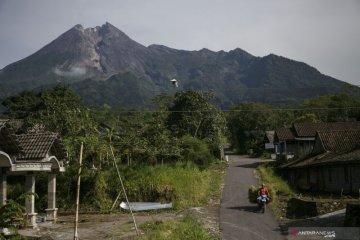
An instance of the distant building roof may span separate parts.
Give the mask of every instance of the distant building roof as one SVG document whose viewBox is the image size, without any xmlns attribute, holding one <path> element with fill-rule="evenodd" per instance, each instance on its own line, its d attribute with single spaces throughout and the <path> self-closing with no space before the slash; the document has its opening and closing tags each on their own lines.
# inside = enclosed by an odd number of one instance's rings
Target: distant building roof
<svg viewBox="0 0 360 240">
<path fill-rule="evenodd" d="M 358 130 L 350 130 L 340 131 L 318 132 L 317 135 L 317 139 L 319 139 L 322 145 L 324 151 L 340 152 L 349 151 L 358 148 L 360 148 L 360 129 Z"/>
<path fill-rule="evenodd" d="M 274 141 L 274 137 L 275 131 L 266 131 L 265 134 L 264 138 L 264 142 L 269 143 L 273 143 Z"/>
<path fill-rule="evenodd" d="M 360 162 L 360 149 L 355 149 L 355 150 L 348 152 L 338 153 L 332 152 L 328 152 L 321 154 L 305 159 L 296 161 L 282 165 L 281 168 L 303 168 L 305 167 L 316 166 L 334 164 L 338 164 L 356 162 Z"/>
<path fill-rule="evenodd" d="M 291 140 L 295 140 L 295 136 L 293 130 L 290 128 L 279 128 L 275 130 L 274 140 L 277 141 L 282 141 L 287 140 L 285 141 Z"/>
<path fill-rule="evenodd" d="M 314 150 L 310 157 L 305 159 L 301 159 L 288 163 L 281 165 L 280 168 L 300 168 L 310 166 L 319 165 L 323 165 L 331 163 L 334 164 L 349 162 L 360 162 L 360 130 L 346 130 L 344 131 L 318 132 L 316 136 L 315 144 L 321 147 L 318 149 L 314 148 Z"/>
<path fill-rule="evenodd" d="M 316 133 L 319 132 L 332 131 L 349 130 L 353 130 L 360 129 L 360 122 L 333 122 L 331 123 L 295 123 L 294 122 L 293 127 L 296 133 L 297 137 L 315 137 Z"/>
</svg>

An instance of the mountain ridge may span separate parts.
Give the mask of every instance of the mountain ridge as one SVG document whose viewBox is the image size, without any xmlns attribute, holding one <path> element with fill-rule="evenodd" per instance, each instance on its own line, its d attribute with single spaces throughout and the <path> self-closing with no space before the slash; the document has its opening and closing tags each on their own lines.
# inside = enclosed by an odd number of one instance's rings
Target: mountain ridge
<svg viewBox="0 0 360 240">
<path fill-rule="evenodd" d="M 141 106 L 158 92 L 175 92 L 169 80 L 175 77 L 179 82 L 179 90 L 192 90 L 215 91 L 219 106 L 226 107 L 245 101 L 255 101 L 272 103 L 279 102 L 298 102 L 310 97 L 338 92 L 345 88 L 352 88 L 351 84 L 346 83 L 323 74 L 308 64 L 272 54 L 262 57 L 254 56 L 239 48 L 234 49 L 227 52 L 222 50 L 216 52 L 205 48 L 195 51 L 179 50 L 162 45 L 152 44 L 147 47 L 135 41 L 107 21 L 104 25 L 93 28 L 85 28 L 79 23 L 33 54 L 0 70 L 0 99 L 24 90 L 29 90 L 61 83 L 68 84 L 80 94 L 88 104 L 98 105 L 107 104 L 113 106 L 122 105 Z M 91 95 L 87 91 L 92 92 L 98 96 L 96 103 L 91 99 Z M 308 89 L 312 91 L 299 90 L 295 93 L 293 89 Z"/>
</svg>

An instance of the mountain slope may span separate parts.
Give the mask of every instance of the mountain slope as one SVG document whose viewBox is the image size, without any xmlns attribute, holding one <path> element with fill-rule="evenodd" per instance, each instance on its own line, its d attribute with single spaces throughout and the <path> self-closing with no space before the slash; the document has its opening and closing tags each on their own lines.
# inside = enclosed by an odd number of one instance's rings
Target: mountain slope
<svg viewBox="0 0 360 240">
<path fill-rule="evenodd" d="M 75 26 L 35 53 L 24 59 L 9 65 L 0 71 L 0 99 L 23 90 L 27 90 L 50 86 L 60 82 L 68 84 L 83 97 L 88 104 L 95 105 L 107 104 L 113 106 L 145 106 L 149 99 L 162 91 L 172 93 L 177 90 L 195 89 L 193 90 L 215 91 L 218 104 L 224 108 L 243 101 L 255 101 L 271 103 L 281 103 L 298 102 L 310 97 L 338 92 L 345 88 L 354 88 L 359 96 L 359 90 L 346 83 L 322 74 L 314 68 L 306 64 L 271 54 L 264 57 L 256 57 L 238 48 L 228 52 L 223 51 L 215 52 L 205 49 L 197 51 L 187 51 L 174 49 L 159 45 L 151 45 L 147 48 L 133 40 L 110 23 L 106 23 L 100 27 L 84 29 L 80 24 Z M 173 78 L 178 79 L 180 88 L 174 89 L 169 80 Z"/>
</svg>

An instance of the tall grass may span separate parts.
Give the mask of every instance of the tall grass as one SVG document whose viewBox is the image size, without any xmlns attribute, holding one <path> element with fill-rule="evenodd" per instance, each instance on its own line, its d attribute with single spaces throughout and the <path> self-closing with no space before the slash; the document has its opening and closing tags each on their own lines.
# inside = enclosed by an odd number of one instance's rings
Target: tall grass
<svg viewBox="0 0 360 240">
<path fill-rule="evenodd" d="M 161 240 L 165 239 L 178 240 L 214 240 L 218 238 L 213 237 L 207 232 L 202 224 L 194 217 L 190 215 L 188 215 L 183 218 L 175 220 L 164 222 L 163 221 L 147 222 L 142 225 L 141 228 L 145 233 L 145 236 L 142 236 L 141 239 L 146 240 Z"/>
<path fill-rule="evenodd" d="M 270 206 L 273 212 L 278 219 L 281 219 L 282 214 L 281 209 L 282 207 L 280 202 L 278 198 L 278 195 L 292 195 L 295 193 L 294 192 L 287 182 L 278 175 L 275 170 L 272 164 L 261 164 L 257 169 L 260 175 L 262 181 L 265 183 L 269 190 L 271 196 Z"/>
<path fill-rule="evenodd" d="M 283 179 L 276 173 L 274 168 L 272 165 L 268 164 L 261 164 L 257 169 L 263 182 L 264 182 L 272 193 L 278 194 L 289 195 L 293 194 L 293 189 L 289 186 L 288 182 Z"/>
<path fill-rule="evenodd" d="M 175 209 L 180 209 L 193 206 L 200 206 L 206 204 L 208 201 L 208 196 L 215 194 L 220 187 L 221 181 L 221 173 L 208 169 L 201 170 L 195 167 L 184 166 L 180 165 L 172 165 L 170 166 L 147 166 L 125 167 L 121 169 L 124 179 L 125 187 L 130 201 L 172 201 Z M 111 181 L 117 182 L 116 178 Z"/>
</svg>

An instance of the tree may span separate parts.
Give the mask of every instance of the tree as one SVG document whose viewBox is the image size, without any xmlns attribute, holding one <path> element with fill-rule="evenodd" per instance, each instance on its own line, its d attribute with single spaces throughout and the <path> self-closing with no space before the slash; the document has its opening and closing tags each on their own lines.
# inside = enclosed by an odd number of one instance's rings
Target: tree
<svg viewBox="0 0 360 240">
<path fill-rule="evenodd" d="M 318 97 L 308 100 L 304 101 L 301 107 L 303 108 L 302 114 L 307 113 L 311 113 L 315 114 L 320 121 L 326 122 L 353 121 L 360 120 L 360 101 L 359 99 L 345 93 L 339 93 L 339 94 L 323 96 Z"/>
<path fill-rule="evenodd" d="M 294 123 L 315 123 L 319 122 L 319 120 L 315 114 L 313 113 L 307 113 L 303 115 L 300 115 L 302 116 L 296 118 L 293 122 Z"/>
<path fill-rule="evenodd" d="M 262 143 L 263 138 L 265 130 L 272 130 L 278 125 L 280 120 L 278 114 L 272 110 L 270 106 L 258 103 L 243 103 L 234 107 L 231 112 L 228 116 L 228 127 L 230 134 L 230 138 L 233 145 L 236 148 L 241 152 L 244 153 L 250 148 L 254 150 L 259 153 L 263 150 Z"/>
<path fill-rule="evenodd" d="M 209 92 L 189 91 L 176 93 L 173 105 L 169 109 L 170 112 L 166 123 L 171 132 L 180 137 L 187 135 L 201 139 L 202 139 L 209 143 L 220 144 L 221 142 L 221 137 L 225 131 L 226 126 L 224 117 L 221 111 L 214 105 L 210 103 L 210 100 L 214 98 L 214 94 Z"/>
<path fill-rule="evenodd" d="M 187 163 L 190 161 L 194 164 L 204 167 L 208 166 L 213 160 L 214 156 L 211 154 L 207 144 L 201 140 L 188 135 L 181 137 L 181 153 L 182 157 L 185 161 Z"/>
<path fill-rule="evenodd" d="M 81 104 L 81 98 L 68 87 L 60 84 L 51 89 L 48 89 L 38 93 L 32 92 L 23 92 L 15 96 L 9 97 L 4 100 L 3 104 L 7 109 L 7 114 L 12 117 L 24 119 L 25 123 L 25 130 L 29 130 L 35 126 L 40 124 L 45 126 L 47 130 L 60 133 L 62 137 L 85 135 L 94 130 L 94 123 L 90 116 L 90 111 Z"/>
</svg>

